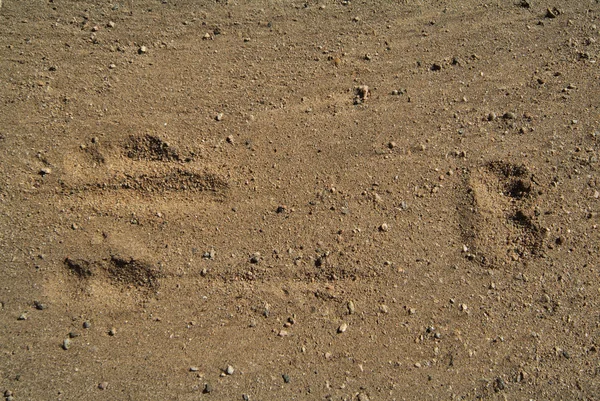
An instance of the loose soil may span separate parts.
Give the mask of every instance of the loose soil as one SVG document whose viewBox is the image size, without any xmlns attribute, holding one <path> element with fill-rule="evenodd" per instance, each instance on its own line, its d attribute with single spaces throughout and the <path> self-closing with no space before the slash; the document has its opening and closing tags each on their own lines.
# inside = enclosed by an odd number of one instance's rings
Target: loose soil
<svg viewBox="0 0 600 401">
<path fill-rule="evenodd" d="M 600 126 L 599 1 L 397 0 L 240 1 L 144 0 L 134 1 L 5 0 L 0 11 L 0 388 L 8 400 L 403 400 L 426 399 L 592 400 L 600 398 L 599 169 Z"/>
</svg>

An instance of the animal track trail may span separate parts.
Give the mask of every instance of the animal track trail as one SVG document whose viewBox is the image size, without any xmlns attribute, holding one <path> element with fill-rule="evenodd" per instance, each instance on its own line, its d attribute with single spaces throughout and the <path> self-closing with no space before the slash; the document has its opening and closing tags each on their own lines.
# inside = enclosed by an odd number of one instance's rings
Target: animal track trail
<svg viewBox="0 0 600 401">
<path fill-rule="evenodd" d="M 65 170 L 68 174 L 62 184 L 65 191 L 74 192 L 92 192 L 102 190 L 121 192 L 132 191 L 146 195 L 172 193 L 204 192 L 222 196 L 228 187 L 227 181 L 219 174 L 205 166 L 200 169 L 192 165 L 195 156 L 192 151 L 186 155 L 156 136 L 148 135 L 136 136 L 132 135 L 120 143 L 101 145 L 96 142 L 82 148 L 81 154 L 70 157 L 65 161 Z M 94 174 L 79 174 L 82 170 L 90 167 L 94 167 Z M 82 180 L 80 176 L 94 176 L 96 180 Z"/>
<path fill-rule="evenodd" d="M 467 175 L 465 180 L 463 197 L 459 203 L 460 228 L 462 237 L 469 250 L 468 257 L 483 265 L 500 266 L 541 255 L 544 236 L 534 212 L 537 196 L 532 175 L 526 167 L 501 161 L 490 162 Z"/>
<path fill-rule="evenodd" d="M 72 284 L 74 296 L 81 294 L 99 297 L 109 293 L 120 298 L 120 293 L 138 294 L 144 298 L 152 296 L 158 289 L 162 280 L 173 276 L 172 265 L 163 266 L 157 253 L 147 247 L 149 237 L 161 235 L 161 218 L 156 217 L 156 210 L 174 208 L 205 209 L 227 197 L 228 182 L 205 162 L 195 162 L 193 152 L 183 152 L 152 135 L 128 136 L 125 140 L 104 143 L 95 140 L 88 146 L 83 146 L 76 152 L 66 156 L 59 194 L 67 204 L 76 209 L 84 222 L 81 231 L 65 240 L 73 244 L 78 251 L 64 257 L 61 278 Z M 139 223 L 140 218 L 150 224 L 144 226 Z M 176 225 L 177 221 L 173 217 L 169 222 Z"/>
<path fill-rule="evenodd" d="M 72 276 L 76 278 L 78 285 L 85 287 L 92 280 L 108 281 L 116 286 L 122 286 L 131 287 L 141 291 L 156 291 L 159 287 L 159 280 L 164 274 L 161 269 L 148 262 L 142 261 L 131 257 L 127 258 L 114 255 L 97 261 L 90 261 L 86 259 L 72 259 L 68 257 L 64 260 L 64 265 Z"/>
</svg>

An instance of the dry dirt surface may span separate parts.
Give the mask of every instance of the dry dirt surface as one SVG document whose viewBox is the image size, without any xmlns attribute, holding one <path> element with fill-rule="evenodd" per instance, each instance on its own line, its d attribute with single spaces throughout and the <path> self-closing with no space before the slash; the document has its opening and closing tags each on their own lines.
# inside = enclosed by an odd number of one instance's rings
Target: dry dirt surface
<svg viewBox="0 0 600 401">
<path fill-rule="evenodd" d="M 6 400 L 589 400 L 600 400 L 599 161 L 600 126 L 599 1 L 493 0 L 316 1 L 68 0 L 4 0 L 0 15 L 0 390 Z"/>
</svg>

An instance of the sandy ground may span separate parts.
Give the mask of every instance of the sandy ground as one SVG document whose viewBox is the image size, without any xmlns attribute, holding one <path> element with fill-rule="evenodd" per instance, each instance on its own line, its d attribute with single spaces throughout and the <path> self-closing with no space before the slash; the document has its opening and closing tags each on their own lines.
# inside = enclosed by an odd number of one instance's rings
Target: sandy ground
<svg viewBox="0 0 600 401">
<path fill-rule="evenodd" d="M 401 400 L 427 399 L 590 400 L 600 399 L 599 175 L 599 3 L 595 1 L 433 1 L 237 1 L 147 0 L 139 1 L 7 0 L 0 9 L 0 388 L 7 400 Z"/>
</svg>

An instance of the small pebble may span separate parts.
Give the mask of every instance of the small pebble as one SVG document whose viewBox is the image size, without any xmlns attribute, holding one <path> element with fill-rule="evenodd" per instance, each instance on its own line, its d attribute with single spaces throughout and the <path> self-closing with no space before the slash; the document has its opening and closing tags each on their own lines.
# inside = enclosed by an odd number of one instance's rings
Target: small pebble
<svg viewBox="0 0 600 401">
<path fill-rule="evenodd" d="M 91 322 L 88 321 L 84 321 L 83 324 L 83 328 L 87 329 L 91 327 Z"/>
<path fill-rule="evenodd" d="M 198 369 L 200 368 L 193 366 L 189 368 L 189 371 L 192 372 L 197 372 L 200 370 Z"/>
<path fill-rule="evenodd" d="M 416 309 L 412 308 L 409 308 L 408 311 L 409 315 L 412 315 L 416 314 Z"/>
<path fill-rule="evenodd" d="M 233 374 L 235 370 L 234 369 L 230 364 L 226 369 L 225 372 L 227 375 L 231 375 Z"/>
<path fill-rule="evenodd" d="M 144 54 L 148 52 L 148 48 L 145 46 L 140 46 L 138 50 L 138 54 Z"/>
<path fill-rule="evenodd" d="M 34 301 L 34 305 L 37 310 L 43 310 L 47 308 L 48 307 L 44 304 L 38 301 Z"/>
<path fill-rule="evenodd" d="M 26 318 L 28 318 L 26 313 L 21 313 L 18 318 L 17 320 L 21 321 L 26 320 L 28 319 Z"/>
<path fill-rule="evenodd" d="M 358 401 L 369 401 L 369 397 L 364 393 L 359 393 L 358 398 L 357 396 Z"/>
<path fill-rule="evenodd" d="M 107 27 L 112 28 L 116 27 L 115 26 L 115 22 L 111 21 L 110 20 L 107 24 Z"/>
<path fill-rule="evenodd" d="M 558 17 L 556 16 L 560 15 L 560 11 L 555 7 L 551 9 L 549 8 L 547 8 L 546 12 L 545 17 L 548 18 L 552 19 Z"/>
<path fill-rule="evenodd" d="M 516 115 L 512 112 L 506 112 L 503 116 L 504 119 L 511 119 L 511 120 L 516 118 Z"/>
<path fill-rule="evenodd" d="M 261 254 L 258 252 L 256 252 L 256 253 L 252 255 L 250 259 L 250 263 L 254 264 L 258 264 L 260 261 Z"/>
<path fill-rule="evenodd" d="M 282 376 L 285 383 L 289 383 L 290 382 L 290 378 L 289 375 L 285 374 L 282 375 Z"/>
<path fill-rule="evenodd" d="M 108 385 L 108 382 L 102 382 L 98 384 L 98 389 L 103 390 L 107 389 Z"/>
<path fill-rule="evenodd" d="M 65 338 L 62 344 L 62 347 L 64 350 L 68 350 L 70 348 L 71 344 L 71 339 L 67 338 L 66 340 Z"/>
<path fill-rule="evenodd" d="M 379 309 L 381 313 L 385 314 L 389 313 L 389 309 L 387 305 L 383 304 L 381 305 L 380 305 Z"/>
<path fill-rule="evenodd" d="M 211 249 L 203 254 L 203 258 L 206 259 L 214 260 L 216 256 L 216 252 L 213 247 Z"/>
<path fill-rule="evenodd" d="M 212 392 L 212 387 L 210 383 L 205 383 L 203 391 L 203 393 L 207 394 Z"/>
<path fill-rule="evenodd" d="M 110 336 L 114 336 L 118 333 L 117 332 L 116 328 L 111 328 L 108 333 Z"/>
<path fill-rule="evenodd" d="M 47 167 L 45 167 L 40 169 L 39 174 L 43 176 L 51 174 L 52 172 L 51 168 Z"/>
<path fill-rule="evenodd" d="M 519 5 L 524 8 L 531 8 L 532 6 L 531 1 L 529 0 L 521 0 L 521 1 Z"/>
<path fill-rule="evenodd" d="M 380 225 L 379 230 L 379 231 L 383 232 L 387 232 L 389 231 L 389 227 L 387 223 L 384 223 Z"/>
<path fill-rule="evenodd" d="M 343 333 L 347 330 L 348 326 L 347 323 L 342 323 L 338 328 L 337 332 L 339 333 Z"/>
<path fill-rule="evenodd" d="M 356 310 L 355 305 L 355 304 L 352 300 L 347 303 L 348 314 L 354 314 Z"/>
<path fill-rule="evenodd" d="M 365 100 L 369 97 L 370 92 L 370 88 L 366 85 L 361 85 L 355 88 L 356 92 L 360 99 Z"/>
<path fill-rule="evenodd" d="M 493 121 L 496 120 L 497 116 L 494 112 L 490 112 L 487 117 L 488 122 L 489 121 Z"/>
<path fill-rule="evenodd" d="M 215 120 L 218 121 L 222 121 L 224 117 L 224 114 L 223 113 L 219 113 L 215 116 Z"/>
<path fill-rule="evenodd" d="M 494 387 L 499 391 L 504 390 L 505 388 L 505 384 L 504 380 L 500 377 L 499 376 L 496 380 Z"/>
</svg>

